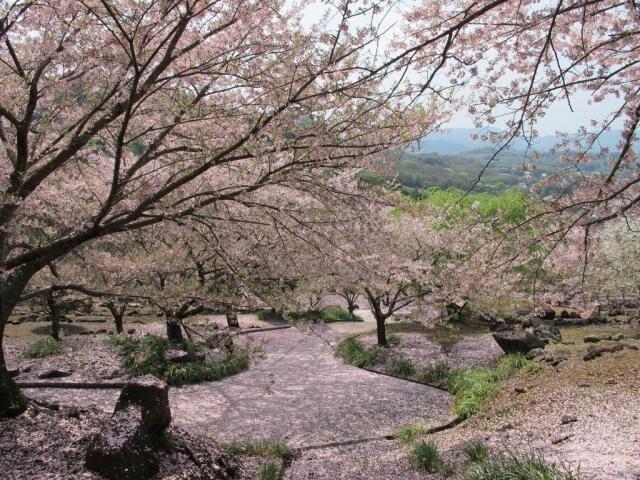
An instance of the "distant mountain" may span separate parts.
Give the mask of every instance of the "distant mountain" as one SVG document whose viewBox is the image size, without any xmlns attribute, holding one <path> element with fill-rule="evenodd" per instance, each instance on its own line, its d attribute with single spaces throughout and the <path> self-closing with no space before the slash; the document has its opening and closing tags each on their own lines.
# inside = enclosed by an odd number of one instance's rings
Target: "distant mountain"
<svg viewBox="0 0 640 480">
<path fill-rule="evenodd" d="M 462 153 L 483 149 L 492 149 L 496 146 L 489 141 L 472 140 L 471 137 L 474 134 L 482 135 L 487 130 L 464 128 L 455 128 L 442 132 L 431 134 L 420 140 L 418 147 L 420 152 L 431 153 L 435 153 L 443 155 L 456 155 Z M 611 150 L 615 150 L 620 138 L 621 131 L 615 130 L 614 131 L 604 132 L 599 139 L 598 147 L 606 147 Z M 559 137 L 550 135 L 538 137 L 534 143 L 534 148 L 539 152 L 548 152 L 553 146 L 559 142 Z M 515 139 L 510 147 L 510 152 L 513 153 L 526 150 L 527 145 L 525 141 L 521 139 Z"/>
</svg>

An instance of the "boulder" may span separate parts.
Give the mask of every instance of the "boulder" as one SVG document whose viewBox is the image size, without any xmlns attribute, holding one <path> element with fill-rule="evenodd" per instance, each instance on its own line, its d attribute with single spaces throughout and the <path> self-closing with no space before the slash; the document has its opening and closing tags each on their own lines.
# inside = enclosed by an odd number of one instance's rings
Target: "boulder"
<svg viewBox="0 0 640 480">
<path fill-rule="evenodd" d="M 624 335 L 621 333 L 617 333 L 619 334 L 613 335 L 611 339 L 614 341 L 619 341 L 624 340 Z"/>
<path fill-rule="evenodd" d="M 526 355 L 528 359 L 532 360 L 536 358 L 543 357 L 544 357 L 545 353 L 544 349 L 540 348 L 533 348 L 535 349 L 530 350 Z"/>
<path fill-rule="evenodd" d="M 583 338 L 583 342 L 586 343 L 597 343 L 601 341 L 601 340 L 598 336 L 594 335 L 588 335 Z"/>
<path fill-rule="evenodd" d="M 162 433 L 169 425 L 171 421 L 171 415 L 168 396 L 168 385 L 164 382 L 151 375 L 144 376 L 135 378 L 128 382 L 122 390 L 119 398 L 116 404 L 115 412 L 128 409 L 132 405 L 140 408 L 142 421 L 144 429 L 147 433 L 156 434 Z"/>
<path fill-rule="evenodd" d="M 526 331 L 520 331 L 516 332 L 495 332 L 492 336 L 505 353 L 527 353 L 535 348 L 544 348 L 545 344 L 543 341 L 530 332 Z"/>
<path fill-rule="evenodd" d="M 85 459 L 87 468 L 102 475 L 110 480 L 134 480 L 150 478 L 158 472 L 159 468 L 158 459 L 155 453 L 152 440 L 145 428 L 141 408 L 133 406 L 132 407 L 116 411 L 100 432 L 92 437 L 89 443 Z"/>
<path fill-rule="evenodd" d="M 598 347 L 601 351 L 609 353 L 612 353 L 623 350 L 623 346 L 622 343 L 616 342 L 607 342 L 602 344 Z"/>
<path fill-rule="evenodd" d="M 213 350 L 218 349 L 224 350 L 229 353 L 232 353 L 234 348 L 233 339 L 229 333 L 221 331 L 213 334 L 206 338 L 205 342 L 206 346 Z"/>
<path fill-rule="evenodd" d="M 188 363 L 191 359 L 189 353 L 185 351 L 176 349 L 170 349 L 165 352 L 164 357 L 168 362 L 177 363 Z"/>
<path fill-rule="evenodd" d="M 590 350 L 583 356 L 583 360 L 586 361 L 590 361 L 598 357 L 602 356 L 603 353 L 601 349 L 595 348 Z"/>
<path fill-rule="evenodd" d="M 136 329 L 134 328 L 130 328 L 127 330 L 127 334 L 132 335 L 136 333 Z"/>
<path fill-rule="evenodd" d="M 562 337 L 559 328 L 551 326 L 541 325 L 534 328 L 532 332 L 535 336 L 539 338 L 546 343 L 562 343 Z"/>
<path fill-rule="evenodd" d="M 46 379 L 63 378 L 72 375 L 72 372 L 64 370 L 53 369 L 49 369 L 44 371 L 37 375 L 37 379 Z"/>
</svg>

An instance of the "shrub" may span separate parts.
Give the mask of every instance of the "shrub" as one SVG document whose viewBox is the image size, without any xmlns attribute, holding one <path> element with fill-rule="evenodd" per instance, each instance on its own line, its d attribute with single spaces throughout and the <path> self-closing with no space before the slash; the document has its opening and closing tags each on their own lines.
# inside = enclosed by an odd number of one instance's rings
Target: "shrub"
<svg viewBox="0 0 640 480">
<path fill-rule="evenodd" d="M 248 455 L 266 457 L 282 457 L 291 455 L 291 450 L 285 443 L 276 441 L 262 441 L 258 442 L 231 443 L 226 445 L 227 449 L 236 454 Z"/>
<path fill-rule="evenodd" d="M 367 348 L 358 340 L 354 337 L 348 337 L 337 346 L 337 354 L 347 363 L 360 368 L 367 368 L 372 366 L 375 362 L 379 353 L 376 348 Z"/>
<path fill-rule="evenodd" d="M 284 317 L 281 313 L 274 310 L 262 310 L 256 313 L 259 320 L 268 322 L 271 321 L 284 321 Z"/>
<path fill-rule="evenodd" d="M 388 373 L 395 376 L 404 377 L 410 377 L 416 374 L 416 370 L 413 364 L 409 359 L 401 358 L 390 358 L 386 365 L 386 369 Z"/>
<path fill-rule="evenodd" d="M 442 463 L 436 444 L 432 442 L 421 441 L 416 444 L 410 456 L 410 463 L 416 468 L 429 472 L 435 472 L 441 467 Z"/>
<path fill-rule="evenodd" d="M 447 363 L 441 362 L 422 369 L 418 376 L 418 381 L 425 384 L 432 384 L 442 386 L 446 385 L 449 378 L 452 372 L 450 367 Z"/>
<path fill-rule="evenodd" d="M 462 337 L 458 334 L 450 330 L 434 330 L 431 334 L 431 338 L 440 345 L 441 349 L 443 353 L 449 353 L 453 348 L 461 339 Z"/>
<path fill-rule="evenodd" d="M 401 443 L 406 444 L 411 443 L 415 438 L 426 434 L 428 430 L 424 425 L 416 424 L 405 427 L 393 435 L 393 438 Z"/>
<path fill-rule="evenodd" d="M 498 362 L 497 367 L 500 372 L 500 375 L 506 378 L 522 371 L 526 373 L 537 373 L 542 368 L 539 363 L 529 359 L 524 354 L 518 353 L 517 354 L 503 355 Z"/>
<path fill-rule="evenodd" d="M 169 346 L 168 340 L 162 337 L 151 335 L 147 335 L 141 338 L 122 337 L 118 336 L 111 339 L 112 343 L 117 347 L 122 367 L 128 375 L 132 377 L 149 374 L 165 380 L 169 385 L 178 386 L 206 381 L 216 381 L 238 373 L 247 369 L 249 365 L 249 356 L 247 350 L 237 347 L 232 354 L 225 358 L 212 362 L 206 362 L 199 360 L 178 364 L 169 362 L 165 359 L 165 354 Z M 204 350 L 205 346 L 195 342 L 185 341 L 179 346 L 192 355 Z"/>
<path fill-rule="evenodd" d="M 43 338 L 32 343 L 24 353 L 24 356 L 28 358 L 43 358 L 59 354 L 63 351 L 62 350 L 59 344 L 56 340 L 48 336 Z"/>
<path fill-rule="evenodd" d="M 464 446 L 463 451 L 469 458 L 471 462 L 481 462 L 487 460 L 489 456 L 489 450 L 485 443 L 481 441 L 476 441 L 468 444 Z"/>
<path fill-rule="evenodd" d="M 474 464 L 463 474 L 458 478 L 461 480 L 527 480 L 531 479 L 540 480 L 577 480 L 577 477 L 565 469 L 550 465 L 546 463 L 538 456 L 531 454 L 520 457 L 514 454 L 508 454 L 492 459 L 488 459 Z"/>
<path fill-rule="evenodd" d="M 342 308 L 337 306 L 333 306 L 327 308 L 322 311 L 322 320 L 327 323 L 338 322 L 362 322 L 364 321 L 361 317 Z"/>
<path fill-rule="evenodd" d="M 261 468 L 259 474 L 259 480 L 280 480 L 282 472 L 282 467 L 280 463 L 275 461 L 270 460 L 265 463 Z"/>
</svg>

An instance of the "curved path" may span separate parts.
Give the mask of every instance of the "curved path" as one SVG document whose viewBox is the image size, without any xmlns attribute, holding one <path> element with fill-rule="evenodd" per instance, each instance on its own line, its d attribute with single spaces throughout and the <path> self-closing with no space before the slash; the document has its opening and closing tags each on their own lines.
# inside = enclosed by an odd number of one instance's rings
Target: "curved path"
<svg viewBox="0 0 640 480">
<path fill-rule="evenodd" d="M 304 333 L 295 328 L 270 332 L 256 333 L 244 336 L 243 341 L 262 348 L 261 358 L 247 371 L 221 381 L 170 389 L 170 401 L 175 424 L 192 430 L 207 432 L 224 441 L 282 440 L 293 448 L 388 435 L 409 424 L 420 423 L 430 427 L 451 421 L 451 399 L 447 393 L 429 387 L 379 375 L 343 364 L 324 341 L 313 333 Z M 97 405 L 110 412 L 118 396 L 118 391 L 30 389 L 26 392 L 35 398 L 80 406 Z"/>
</svg>

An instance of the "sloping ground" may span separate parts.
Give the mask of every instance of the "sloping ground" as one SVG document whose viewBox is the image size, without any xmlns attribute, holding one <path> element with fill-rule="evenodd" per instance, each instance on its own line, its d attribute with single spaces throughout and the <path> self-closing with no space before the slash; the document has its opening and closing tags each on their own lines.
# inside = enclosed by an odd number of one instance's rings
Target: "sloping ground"
<svg viewBox="0 0 640 480">
<path fill-rule="evenodd" d="M 248 371 L 221 381 L 171 389 L 170 398 L 175 425 L 185 427 L 190 431 L 208 432 L 221 441 L 282 440 L 294 447 L 319 444 L 391 434 L 406 425 L 419 422 L 431 427 L 451 420 L 449 395 L 436 389 L 364 371 L 344 364 L 334 356 L 332 350 L 317 336 L 290 329 L 246 335 L 247 340 L 262 346 L 263 358 Z M 31 389 L 26 393 L 37 398 L 66 404 L 97 405 L 107 411 L 113 409 L 118 391 Z"/>
</svg>

